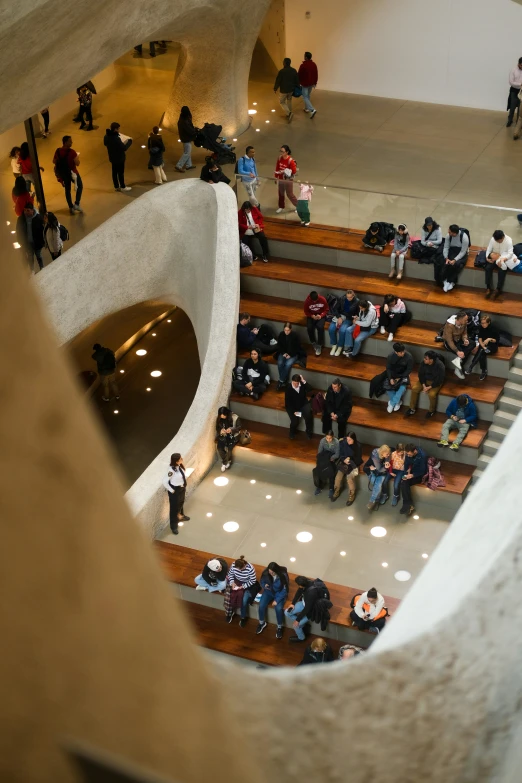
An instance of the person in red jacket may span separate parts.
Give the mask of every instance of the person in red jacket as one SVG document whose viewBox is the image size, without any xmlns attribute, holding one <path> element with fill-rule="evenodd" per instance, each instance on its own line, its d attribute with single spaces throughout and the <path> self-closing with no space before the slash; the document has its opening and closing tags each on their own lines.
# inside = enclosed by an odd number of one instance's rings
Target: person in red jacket
<svg viewBox="0 0 522 783">
<path fill-rule="evenodd" d="M 280 149 L 280 156 L 277 161 L 275 171 L 275 175 L 276 179 L 280 180 L 278 184 L 279 191 L 278 206 L 277 213 L 281 213 L 285 207 L 285 193 L 294 206 L 297 207 L 297 199 L 293 191 L 293 179 L 297 171 L 297 167 L 295 162 L 291 155 L 291 151 L 288 145 L 282 145 Z M 297 208 L 293 210 L 297 213 Z"/>
<path fill-rule="evenodd" d="M 21 175 L 16 178 L 14 186 L 12 190 L 12 201 L 13 199 L 15 213 L 17 217 L 21 216 L 27 203 L 34 203 L 34 194 L 28 192 L 26 181 Z"/>
<path fill-rule="evenodd" d="M 319 356 L 324 345 L 325 320 L 329 309 L 327 301 L 323 296 L 318 294 L 316 291 L 312 291 L 306 299 L 304 305 L 304 310 L 307 321 L 307 327 L 308 335 L 317 356 Z M 316 340 L 316 331 L 317 333 L 317 343 Z"/>
<path fill-rule="evenodd" d="M 302 90 L 302 97 L 305 104 L 304 111 L 309 113 L 312 120 L 318 111 L 312 105 L 310 100 L 312 89 L 317 86 L 318 76 L 318 71 L 317 66 L 313 60 L 311 52 L 304 52 L 304 59 L 300 67 L 298 73 L 299 80 Z"/>
<path fill-rule="evenodd" d="M 238 212 L 238 217 L 240 238 L 250 249 L 254 256 L 253 243 L 254 238 L 257 238 L 260 244 L 262 252 L 262 260 L 266 263 L 269 259 L 269 248 L 267 239 L 264 232 L 264 223 L 262 214 L 259 208 L 251 205 L 249 201 L 245 201 L 242 205 Z"/>
</svg>

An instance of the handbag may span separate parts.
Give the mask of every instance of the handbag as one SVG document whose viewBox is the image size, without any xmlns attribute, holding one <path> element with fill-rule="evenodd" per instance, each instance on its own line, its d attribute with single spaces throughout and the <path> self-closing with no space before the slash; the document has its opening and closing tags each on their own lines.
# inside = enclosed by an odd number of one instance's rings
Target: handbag
<svg viewBox="0 0 522 783">
<path fill-rule="evenodd" d="M 240 431 L 239 436 L 238 442 L 240 446 L 247 446 L 251 444 L 252 440 L 252 439 L 251 435 L 249 431 L 245 429 Z"/>
<path fill-rule="evenodd" d="M 358 469 L 354 462 L 350 459 L 349 463 L 345 463 L 341 457 L 336 464 L 337 469 L 346 476 L 347 476 L 356 470 L 358 474 Z"/>
<path fill-rule="evenodd" d="M 293 91 L 292 94 L 293 97 L 298 98 L 302 96 L 302 87 L 300 86 L 296 86 Z"/>
<path fill-rule="evenodd" d="M 511 334 L 503 330 L 499 330 L 499 346 L 508 347 L 512 347 L 512 338 Z"/>
</svg>

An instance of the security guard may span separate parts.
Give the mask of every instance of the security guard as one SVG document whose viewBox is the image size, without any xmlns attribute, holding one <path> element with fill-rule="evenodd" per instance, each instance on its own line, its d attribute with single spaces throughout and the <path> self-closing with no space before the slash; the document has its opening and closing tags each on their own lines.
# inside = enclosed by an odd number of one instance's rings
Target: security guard
<svg viewBox="0 0 522 783">
<path fill-rule="evenodd" d="M 184 503 L 187 485 L 184 467 L 182 457 L 178 452 L 171 455 L 170 467 L 163 483 L 168 493 L 170 508 L 170 524 L 171 530 L 174 535 L 178 535 L 178 523 L 181 521 L 189 521 L 189 517 L 184 515 Z"/>
</svg>

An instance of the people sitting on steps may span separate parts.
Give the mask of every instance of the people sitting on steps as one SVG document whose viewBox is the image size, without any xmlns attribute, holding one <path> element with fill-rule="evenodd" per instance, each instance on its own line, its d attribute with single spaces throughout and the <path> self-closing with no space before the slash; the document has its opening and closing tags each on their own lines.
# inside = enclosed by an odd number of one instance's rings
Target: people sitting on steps
<svg viewBox="0 0 522 783">
<path fill-rule="evenodd" d="M 393 351 L 388 355 L 386 366 L 387 377 L 385 381 L 386 392 L 389 399 L 387 410 L 389 414 L 399 411 L 402 405 L 402 399 L 410 382 L 410 373 L 412 372 L 414 363 L 412 354 L 407 351 L 404 344 L 396 341 L 393 345 Z"/>
<path fill-rule="evenodd" d="M 347 644 L 340 647 L 338 656 L 338 660 L 349 660 L 363 653 L 363 651 L 353 645 Z"/>
<path fill-rule="evenodd" d="M 310 292 L 304 303 L 304 312 L 306 317 L 306 321 L 308 336 L 316 355 L 319 356 L 324 345 L 324 330 L 326 319 L 329 309 L 327 301 L 325 297 L 318 294 L 315 290 Z"/>
<path fill-rule="evenodd" d="M 228 562 L 223 558 L 217 556 L 210 559 L 205 565 L 201 574 L 195 576 L 196 590 L 212 592 L 223 592 L 226 587 L 226 579 L 228 572 Z"/>
<path fill-rule="evenodd" d="M 518 259 L 514 257 L 513 248 L 513 243 L 511 237 L 507 236 L 502 230 L 499 229 L 494 231 L 487 248 L 486 253 L 485 281 L 486 289 L 486 299 L 492 298 L 494 300 L 500 297 L 502 293 L 508 269 L 511 269 L 518 264 Z M 493 273 L 497 271 L 497 287 L 493 290 Z"/>
<path fill-rule="evenodd" d="M 286 388 L 285 393 L 285 408 L 290 420 L 289 439 L 295 439 L 295 435 L 301 420 L 305 423 L 306 434 L 308 439 L 312 439 L 313 433 L 313 413 L 309 398 L 312 392 L 312 388 L 300 374 L 293 374 L 291 382 Z"/>
<path fill-rule="evenodd" d="M 400 497 L 402 478 L 404 474 L 404 469 L 406 454 L 406 450 L 404 444 L 398 443 L 392 452 L 390 460 L 390 478 L 393 482 L 393 491 L 392 506 L 396 506 L 398 504 Z"/>
<path fill-rule="evenodd" d="M 440 252 L 442 241 L 442 233 L 439 224 L 430 216 L 426 217 L 421 230 L 421 239 L 413 244 L 411 253 L 412 257 L 417 258 L 420 263 L 433 263 L 436 257 Z"/>
<path fill-rule="evenodd" d="M 279 379 L 278 380 L 277 391 L 283 390 L 287 383 L 288 377 L 294 364 L 300 363 L 304 368 L 306 355 L 302 347 L 298 334 L 294 331 L 291 322 L 286 322 L 283 329 L 279 334 L 277 340 L 277 347 L 273 357 L 277 359 Z"/>
<path fill-rule="evenodd" d="M 407 310 L 405 303 L 394 294 L 387 294 L 384 298 L 383 305 L 381 306 L 379 318 L 380 333 L 384 335 L 388 331 L 388 341 L 392 342 L 397 331 L 401 325 L 411 319 L 411 315 Z"/>
<path fill-rule="evenodd" d="M 409 248 L 410 242 L 410 236 L 406 224 L 400 223 L 397 227 L 394 238 L 393 250 L 390 257 L 390 263 L 391 267 L 389 275 L 389 279 L 396 276 L 398 281 L 402 279 L 404 272 L 404 266 L 405 258 Z"/>
<path fill-rule="evenodd" d="M 304 642 L 306 637 L 304 627 L 312 621 L 320 622 L 322 630 L 325 630 L 329 616 L 329 609 L 332 605 L 329 600 L 331 594 L 321 578 L 312 579 L 299 575 L 294 579 L 298 587 L 290 605 L 285 611 L 285 615 L 293 621 L 295 636 L 290 637 L 289 642 Z"/>
<path fill-rule="evenodd" d="M 352 289 L 348 289 L 345 295 L 339 303 L 339 301 L 329 328 L 329 335 L 331 347 L 330 355 L 339 356 L 343 350 L 346 331 L 353 323 L 353 318 L 357 316 L 359 311 L 359 300 Z"/>
<path fill-rule="evenodd" d="M 327 643 L 325 639 L 321 637 L 317 637 L 306 649 L 302 659 L 298 666 L 313 664 L 319 664 L 331 662 L 334 660 L 334 655 L 331 646 Z"/>
<path fill-rule="evenodd" d="M 361 630 L 367 630 L 371 633 L 378 634 L 384 627 L 386 620 L 387 613 L 384 597 L 373 587 L 366 592 L 354 597 L 353 602 L 353 607 L 350 613 L 351 624 Z"/>
<path fill-rule="evenodd" d="M 359 300 L 359 312 L 352 320 L 352 325 L 347 328 L 345 338 L 345 348 L 342 354 L 347 357 L 353 359 L 357 356 L 361 348 L 363 341 L 374 334 L 377 330 L 379 323 L 377 312 L 373 304 L 367 300 Z"/>
<path fill-rule="evenodd" d="M 218 411 L 215 427 L 216 433 L 215 437 L 218 455 L 222 461 L 221 471 L 223 472 L 231 467 L 232 463 L 232 455 L 233 449 L 238 442 L 241 429 L 241 421 L 238 415 L 234 413 L 226 406 L 221 406 Z"/>
<path fill-rule="evenodd" d="M 334 482 L 334 492 L 331 497 L 332 503 L 337 500 L 341 492 L 345 478 L 348 486 L 349 494 L 346 506 L 351 506 L 355 500 L 356 494 L 356 486 L 355 481 L 358 476 L 360 467 L 363 461 L 362 454 L 362 447 L 358 440 L 355 432 L 351 431 L 339 443 L 339 459 L 337 462 L 337 470 Z"/>
<path fill-rule="evenodd" d="M 369 476 L 369 482 L 368 487 L 371 493 L 367 509 L 371 512 L 379 505 L 384 505 L 388 499 L 387 484 L 391 467 L 391 448 L 384 443 L 381 447 L 373 449 L 369 458 L 365 464 L 364 469 L 365 473 Z"/>
<path fill-rule="evenodd" d="M 339 441 L 334 435 L 333 430 L 328 430 L 320 441 L 316 457 L 316 464 L 312 472 L 315 489 L 314 495 L 319 495 L 326 484 L 328 484 L 329 490 L 329 497 L 332 497 L 334 492 L 334 484 L 336 473 L 336 464 L 340 455 L 340 450 Z"/>
<path fill-rule="evenodd" d="M 449 446 L 451 450 L 458 451 L 462 442 L 466 436 L 470 428 L 476 427 L 478 419 L 477 407 L 471 397 L 467 394 L 461 394 L 451 401 L 446 410 L 447 419 L 443 425 L 441 433 L 441 438 L 437 444 L 440 447 L 444 447 Z M 453 442 L 449 444 L 450 431 L 457 430 L 457 435 Z"/>
<path fill-rule="evenodd" d="M 226 622 L 231 624 L 237 609 L 240 609 L 240 620 L 239 624 L 241 628 L 245 627 L 248 620 L 248 608 L 254 601 L 260 587 L 254 566 L 246 560 L 244 555 L 240 555 L 232 564 L 227 575 L 227 589 L 225 595 L 225 606 Z"/>
<path fill-rule="evenodd" d="M 456 224 L 450 225 L 444 241 L 442 256 L 437 258 L 434 264 L 434 279 L 437 285 L 447 292 L 454 288 L 458 280 L 459 275 L 466 263 L 468 256 L 470 245 L 469 234 L 466 229 L 461 228 Z"/>
<path fill-rule="evenodd" d="M 500 337 L 498 329 L 494 325 L 490 316 L 483 313 L 480 317 L 478 334 L 477 335 L 477 351 L 468 367 L 465 371 L 465 375 L 471 374 L 475 365 L 478 361 L 481 372 L 479 380 L 484 381 L 488 375 L 487 366 L 487 356 L 496 354 L 498 350 Z"/>
<path fill-rule="evenodd" d="M 474 346 L 468 337 L 467 329 L 468 317 L 467 313 L 463 310 L 448 318 L 443 330 L 443 340 L 445 348 L 457 357 L 451 362 L 455 367 L 455 373 L 462 381 L 464 378 L 464 365 L 469 355 L 472 353 Z"/>
<path fill-rule="evenodd" d="M 348 386 L 342 383 L 340 379 L 336 378 L 328 388 L 326 394 L 324 411 L 322 417 L 323 434 L 334 428 L 334 423 L 337 424 L 339 438 L 344 438 L 346 433 L 346 423 L 350 416 L 352 409 L 352 393 Z"/>
<path fill-rule="evenodd" d="M 256 348 L 262 354 L 271 353 L 277 344 L 274 331 L 270 325 L 263 324 L 259 327 L 252 327 L 250 324 L 251 318 L 248 312 L 239 313 L 239 321 L 237 327 L 237 342 L 238 350 L 242 350 Z"/>
<path fill-rule="evenodd" d="M 426 453 L 420 448 L 411 443 L 407 443 L 405 447 L 406 455 L 404 466 L 404 473 L 401 484 L 402 506 L 400 510 L 401 515 L 409 516 L 414 513 L 415 509 L 412 500 L 411 487 L 421 483 L 424 476 L 426 475 L 428 466 Z"/>
<path fill-rule="evenodd" d="M 249 247 L 254 256 L 254 260 L 258 260 L 254 251 L 254 239 L 257 239 L 261 248 L 262 260 L 267 263 L 270 255 L 268 242 L 264 230 L 264 222 L 262 214 L 259 207 L 253 206 L 246 200 L 238 211 L 238 219 L 240 239 Z"/>
<path fill-rule="evenodd" d="M 389 236 L 389 232 L 391 225 L 383 222 L 372 222 L 365 235 L 362 241 L 364 247 L 381 252 L 383 251 L 388 241 Z"/>
<path fill-rule="evenodd" d="M 209 184 L 217 184 L 222 181 L 225 184 L 230 184 L 230 180 L 224 173 L 214 158 L 209 157 L 200 172 L 200 179 Z"/>
<path fill-rule="evenodd" d="M 284 625 L 284 604 L 289 592 L 289 580 L 287 568 L 279 565 L 275 562 L 271 562 L 263 572 L 260 581 L 262 592 L 258 608 L 258 614 L 259 622 L 256 632 L 259 636 L 267 626 L 266 617 L 266 611 L 271 604 L 275 607 L 277 627 L 276 632 L 276 639 L 280 639 L 283 637 Z"/>
<path fill-rule="evenodd" d="M 270 382 L 269 367 L 262 358 L 260 353 L 257 348 L 253 348 L 250 352 L 250 356 L 243 365 L 241 377 L 237 377 L 233 382 L 233 388 L 240 393 L 241 396 L 250 396 L 256 401 L 264 394 Z"/>
<path fill-rule="evenodd" d="M 433 350 L 428 350 L 424 355 L 423 360 L 418 369 L 418 379 L 411 385 L 410 405 L 405 414 L 406 417 L 415 415 L 417 409 L 419 397 L 421 393 L 427 394 L 429 398 L 429 408 L 425 415 L 426 418 L 430 418 L 436 413 L 438 395 L 445 379 L 445 366 L 442 356 Z"/>
</svg>

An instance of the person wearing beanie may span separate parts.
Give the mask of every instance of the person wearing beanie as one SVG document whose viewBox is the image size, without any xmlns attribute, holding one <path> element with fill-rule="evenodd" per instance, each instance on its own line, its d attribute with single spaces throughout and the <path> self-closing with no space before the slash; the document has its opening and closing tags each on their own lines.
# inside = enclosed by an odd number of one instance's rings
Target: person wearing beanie
<svg viewBox="0 0 522 783">
<path fill-rule="evenodd" d="M 223 592 L 226 587 L 226 579 L 228 572 L 228 564 L 225 559 L 216 556 L 206 563 L 201 574 L 197 575 L 194 580 L 197 586 L 195 590 L 206 590 L 210 593 L 215 592 Z"/>
<path fill-rule="evenodd" d="M 389 278 L 393 278 L 396 274 L 398 280 L 402 279 L 403 274 L 405 257 L 409 247 L 410 237 L 406 224 L 403 223 L 398 225 L 395 235 L 393 250 L 390 257 L 391 267 Z"/>
</svg>

